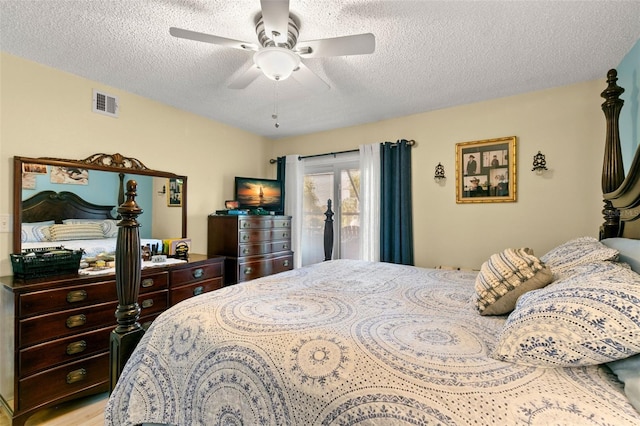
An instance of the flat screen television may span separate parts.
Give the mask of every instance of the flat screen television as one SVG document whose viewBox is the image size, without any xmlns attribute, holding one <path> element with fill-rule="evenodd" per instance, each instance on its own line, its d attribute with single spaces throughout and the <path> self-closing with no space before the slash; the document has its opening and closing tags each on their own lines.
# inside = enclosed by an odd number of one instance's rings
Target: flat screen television
<svg viewBox="0 0 640 426">
<path fill-rule="evenodd" d="M 249 178 L 245 177 L 235 177 L 235 200 L 238 201 L 238 208 L 253 210 L 260 208 L 278 214 L 282 214 L 284 210 L 284 204 L 282 182 L 274 179 Z"/>
</svg>

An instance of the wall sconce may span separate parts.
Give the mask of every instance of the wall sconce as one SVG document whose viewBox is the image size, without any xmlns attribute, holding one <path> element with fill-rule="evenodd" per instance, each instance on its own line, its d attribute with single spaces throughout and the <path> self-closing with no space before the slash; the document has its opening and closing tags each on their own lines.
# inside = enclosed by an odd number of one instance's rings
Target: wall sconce
<svg viewBox="0 0 640 426">
<path fill-rule="evenodd" d="M 435 169 L 434 179 L 436 183 L 440 183 L 444 181 L 446 179 L 444 167 L 442 166 L 440 162 L 439 162 Z"/>
<path fill-rule="evenodd" d="M 158 191 L 158 195 L 162 195 L 166 194 L 166 187 L 164 184 L 161 191 Z"/>
<path fill-rule="evenodd" d="M 533 166 L 532 171 L 533 171 L 538 175 L 542 175 L 545 170 L 548 170 L 546 166 L 546 164 L 545 155 L 538 151 L 538 152 L 533 158 Z"/>
</svg>

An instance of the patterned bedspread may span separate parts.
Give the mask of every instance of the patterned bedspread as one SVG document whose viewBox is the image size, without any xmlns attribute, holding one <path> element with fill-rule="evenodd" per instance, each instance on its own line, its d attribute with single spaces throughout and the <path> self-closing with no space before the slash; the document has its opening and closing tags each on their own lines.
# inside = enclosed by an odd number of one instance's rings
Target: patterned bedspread
<svg viewBox="0 0 640 426">
<path fill-rule="evenodd" d="M 558 368 L 538 368 L 497 361 L 487 356 L 506 317 L 481 317 L 474 305 L 474 273 L 416 268 L 383 263 L 336 260 L 224 288 L 183 301 L 157 318 L 135 351 L 108 402 L 105 415 L 106 425 L 133 425 L 145 422 L 178 425 L 414 425 L 431 424 L 454 425 L 509 425 L 514 424 L 615 425 L 640 424 L 640 416 L 627 401 L 620 383 L 606 367 Z"/>
</svg>

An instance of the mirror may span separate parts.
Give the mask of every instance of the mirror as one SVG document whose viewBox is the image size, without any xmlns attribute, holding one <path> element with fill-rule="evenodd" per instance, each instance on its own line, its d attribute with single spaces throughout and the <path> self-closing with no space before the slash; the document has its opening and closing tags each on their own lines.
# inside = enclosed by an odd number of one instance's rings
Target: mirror
<svg viewBox="0 0 640 426">
<path fill-rule="evenodd" d="M 143 214 L 139 216 L 141 238 L 165 239 L 174 238 L 186 238 L 187 232 L 186 206 L 187 198 L 187 177 L 168 172 L 149 169 L 137 159 L 124 157 L 119 154 L 95 154 L 83 160 L 69 160 L 65 159 L 14 157 L 13 240 L 13 253 L 20 253 L 22 248 L 23 202 L 45 191 L 72 192 L 86 202 L 99 206 L 112 206 L 111 215 L 117 217 L 117 207 L 125 200 L 126 182 L 133 179 L 138 183 L 136 201 L 143 210 Z"/>
</svg>

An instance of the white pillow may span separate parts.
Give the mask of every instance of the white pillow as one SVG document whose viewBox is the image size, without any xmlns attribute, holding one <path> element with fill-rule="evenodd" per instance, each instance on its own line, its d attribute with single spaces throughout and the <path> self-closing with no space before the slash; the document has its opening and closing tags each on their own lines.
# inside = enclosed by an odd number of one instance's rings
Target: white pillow
<svg viewBox="0 0 640 426">
<path fill-rule="evenodd" d="M 111 220 L 107 219 L 109 220 L 104 220 L 101 224 L 105 238 L 117 238 L 118 234 L 118 231 L 117 220 Z"/>
<path fill-rule="evenodd" d="M 498 342 L 491 355 L 494 359 L 528 365 L 550 367 L 566 367 L 596 365 L 629 357 L 640 352 L 640 276 L 625 264 L 603 261 L 586 264 L 576 267 L 570 277 L 555 282 L 542 289 L 529 292 L 521 296 L 514 311 L 510 314 L 498 338 Z"/>
<path fill-rule="evenodd" d="M 48 241 L 48 237 L 46 234 L 45 229 L 48 228 L 55 223 L 53 220 L 52 221 L 48 221 L 29 223 L 22 223 L 21 236 L 21 242 L 41 242 Z"/>
<path fill-rule="evenodd" d="M 602 261 L 617 260 L 618 254 L 618 250 L 607 247 L 595 238 L 591 237 L 580 237 L 561 244 L 539 258 L 549 267 L 550 267 L 556 279 L 567 275 L 571 273 L 571 269 L 577 266 L 594 261 Z"/>
</svg>

